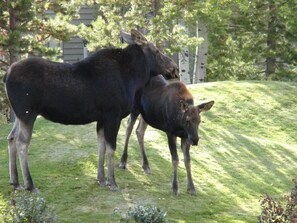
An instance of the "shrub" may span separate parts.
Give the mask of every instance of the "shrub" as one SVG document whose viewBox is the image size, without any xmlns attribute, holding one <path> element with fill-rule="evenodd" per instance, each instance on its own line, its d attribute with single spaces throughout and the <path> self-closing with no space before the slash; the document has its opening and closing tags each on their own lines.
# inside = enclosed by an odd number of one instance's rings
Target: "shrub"
<svg viewBox="0 0 297 223">
<path fill-rule="evenodd" d="M 20 191 L 16 192 L 13 192 L 11 196 L 11 202 L 4 207 L 0 208 L 2 213 L 4 223 L 12 223 L 10 222 L 17 223 L 51 223 L 55 221 L 55 216 L 51 210 L 46 203 L 45 199 L 35 194 L 33 194 L 27 191 Z"/>
<path fill-rule="evenodd" d="M 0 124 L 7 123 L 7 113 L 9 106 L 9 104 L 5 93 L 4 84 L 3 85 L 2 80 L 4 75 L 4 71 L 0 70 Z"/>
<path fill-rule="evenodd" d="M 294 180 L 294 187 L 293 187 L 290 195 L 288 196 L 284 196 L 284 200 L 285 200 L 283 203 L 286 203 L 285 208 L 281 201 L 277 201 L 268 195 L 265 195 L 262 201 L 261 202 L 262 211 L 259 217 L 258 218 L 260 223 L 297 223 L 297 181 Z"/>
<path fill-rule="evenodd" d="M 166 223 L 170 222 L 166 219 L 166 212 L 164 212 L 158 208 L 154 206 L 148 205 L 145 206 L 139 205 L 129 209 L 128 212 L 123 216 L 122 214 L 121 221 L 123 222 L 130 223 L 128 222 L 143 223 Z M 115 209 L 115 213 L 119 213 L 119 211 Z"/>
</svg>

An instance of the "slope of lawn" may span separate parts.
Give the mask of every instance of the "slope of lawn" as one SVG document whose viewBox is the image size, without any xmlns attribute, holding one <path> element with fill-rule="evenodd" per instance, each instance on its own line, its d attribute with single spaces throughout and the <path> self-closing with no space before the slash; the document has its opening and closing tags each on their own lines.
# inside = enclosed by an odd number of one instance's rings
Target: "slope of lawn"
<svg viewBox="0 0 297 223">
<path fill-rule="evenodd" d="M 289 193 L 292 186 L 292 179 L 297 179 L 297 83 L 244 81 L 242 82 L 216 82 L 189 86 L 197 104 L 202 101 L 215 100 L 215 105 L 209 112 L 203 113 L 199 132 L 200 136 L 199 145 L 191 148 L 193 178 L 197 192 L 196 197 L 186 193 L 186 177 L 182 154 L 180 150 L 179 178 L 180 190 L 179 197 L 171 194 L 172 167 L 165 134 L 150 127 L 146 133 L 146 148 L 152 171 L 151 175 L 144 174 L 141 167 L 141 158 L 135 134 L 131 137 L 127 170 L 123 171 L 117 168 L 115 174 L 121 192 L 110 192 L 108 188 L 99 187 L 96 183 L 97 165 L 97 142 L 95 130 L 95 123 L 83 126 L 65 126 L 49 122 L 39 117 L 35 126 L 29 154 L 29 162 L 34 182 L 41 192 L 40 196 L 44 197 L 53 208 L 58 217 L 58 222 L 119 222 L 120 218 L 112 215 L 115 208 L 125 214 L 130 206 L 150 204 L 154 205 L 167 212 L 168 219 L 172 222 L 203 222 L 207 223 L 240 222 L 257 222 L 257 216 L 261 213 L 260 202 L 261 196 L 266 193 L 277 198 Z M 7 145 L 6 138 L 12 125 L 0 125 L 0 204 L 8 201 L 13 189 L 9 186 Z M 115 161 L 118 165 L 123 147 L 126 120 L 123 120 L 118 138 L 118 145 Z"/>
</svg>

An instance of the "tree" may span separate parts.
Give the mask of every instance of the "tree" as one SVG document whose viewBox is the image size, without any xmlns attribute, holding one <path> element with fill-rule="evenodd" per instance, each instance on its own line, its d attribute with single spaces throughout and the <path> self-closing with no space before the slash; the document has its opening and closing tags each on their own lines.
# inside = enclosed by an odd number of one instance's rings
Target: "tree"
<svg viewBox="0 0 297 223">
<path fill-rule="evenodd" d="M 208 53 L 208 25 L 206 21 L 207 20 L 202 17 L 201 16 L 198 20 L 197 29 L 197 37 L 203 38 L 203 42 L 196 47 L 195 58 L 193 76 L 193 83 L 205 82 L 207 77 L 206 74 L 207 63 Z"/>
<path fill-rule="evenodd" d="M 98 16 L 94 22 L 88 27 L 82 24 L 81 23 L 79 35 L 87 40 L 89 43 L 87 47 L 91 52 L 97 48 L 104 47 L 108 45 L 121 46 L 118 36 L 119 30 L 130 30 L 132 27 L 140 30 L 145 30 L 148 39 L 153 42 L 167 54 L 171 55 L 180 51 L 186 47 L 195 47 L 198 43 L 196 36 L 186 31 L 184 26 L 178 23 L 178 19 L 183 18 L 186 25 L 188 24 L 191 16 L 191 11 L 192 1 L 184 0 L 179 1 L 159 0 L 142 1 L 134 0 L 114 0 L 112 5 L 108 0 L 95 0 L 98 8 Z"/>
<path fill-rule="evenodd" d="M 276 27 L 277 20 L 276 9 L 276 5 L 274 0 L 270 0 L 267 2 L 268 12 L 267 32 L 267 46 L 268 54 L 266 58 L 266 67 L 265 72 L 266 78 L 270 78 L 268 77 L 276 72 L 276 57 L 275 53 L 277 44 L 277 25 Z"/>
<path fill-rule="evenodd" d="M 72 0 L 74 1 L 60 0 L 53 1 L 47 0 L 1 0 L 0 5 L 0 52 L 3 57 L 0 61 L 0 67 L 2 71 L 5 71 L 9 65 L 18 60 L 29 55 L 36 55 L 44 57 L 48 57 L 52 59 L 57 59 L 54 57 L 62 52 L 57 48 L 51 48 L 46 45 L 51 38 L 55 41 L 63 41 L 67 39 L 72 35 L 77 32 L 77 27 L 70 23 L 71 19 L 78 14 L 79 7 L 82 2 L 81 0 Z M 1 95 L 3 95 L 3 89 L 1 89 Z"/>
<path fill-rule="evenodd" d="M 72 35 L 77 32 L 77 27 L 70 24 L 71 19 L 77 15 L 81 1 L 67 1 L 59 0 L 61 1 L 37 0 L 33 1 L 29 0 L 20 0 L 16 1 L 10 0 L 5 0 L 0 3 L 0 13 L 1 11 L 0 22 L 1 25 L 0 30 L 2 34 L 0 38 L 0 46 L 3 51 L 7 52 L 9 56 L 8 61 L 10 65 L 16 58 L 26 54 L 33 55 L 38 55 L 51 57 L 56 55 L 60 52 L 56 49 L 53 49 L 46 46 L 46 43 L 52 38 L 58 41 L 67 39 Z"/>
<path fill-rule="evenodd" d="M 178 63 L 180 74 L 180 80 L 184 82 L 186 84 L 191 84 L 190 66 L 190 58 L 189 49 L 186 45 L 183 49 L 182 48 L 178 54 Z M 185 32 L 188 32 L 185 23 L 181 18 L 179 21 L 179 25 L 184 28 Z"/>
<path fill-rule="evenodd" d="M 256 0 L 254 1 L 234 1 L 224 5 L 220 5 L 221 11 L 224 10 L 222 19 L 216 23 L 212 23 L 209 27 L 209 37 L 210 43 L 208 67 L 209 76 L 209 80 L 242 79 L 260 79 L 293 80 L 297 75 L 297 70 L 296 57 L 297 53 L 295 45 L 297 40 L 296 28 L 297 24 L 297 16 L 295 12 L 297 7 L 297 2 L 292 0 L 287 1 L 285 0 Z"/>
</svg>

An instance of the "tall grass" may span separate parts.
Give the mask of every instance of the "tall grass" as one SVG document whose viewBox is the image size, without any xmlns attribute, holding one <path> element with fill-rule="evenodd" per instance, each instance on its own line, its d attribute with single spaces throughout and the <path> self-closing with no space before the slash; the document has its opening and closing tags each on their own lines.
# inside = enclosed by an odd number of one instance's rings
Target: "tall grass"
<svg viewBox="0 0 297 223">
<path fill-rule="evenodd" d="M 170 155 L 165 134 L 149 127 L 145 135 L 147 152 L 153 175 L 144 174 L 141 167 L 141 158 L 136 137 L 131 136 L 127 171 L 116 169 L 116 179 L 121 191 L 115 193 L 97 185 L 96 180 L 98 154 L 96 136 L 94 123 L 83 126 L 65 126 L 49 122 L 40 117 L 36 122 L 30 147 L 29 162 L 34 182 L 47 202 L 53 206 L 58 222 L 119 222 L 112 214 L 115 209 L 125 212 L 137 205 L 154 205 L 165 211 L 170 222 L 203 222 L 207 223 L 218 222 L 257 222 L 257 216 L 261 213 L 260 200 L 264 193 L 278 197 L 289 192 L 293 179 L 297 179 L 297 85 L 293 83 L 279 82 L 264 82 L 244 81 L 242 82 L 216 82 L 189 86 L 197 104 L 202 101 L 215 100 L 215 106 L 208 112 L 202 114 L 199 145 L 191 148 L 193 178 L 197 192 L 197 196 L 190 196 L 186 191 L 186 175 L 181 151 L 179 151 L 180 160 L 179 171 L 180 195 L 176 196 L 172 195 L 171 189 L 172 171 Z M 5 203 L 9 198 L 12 189 L 9 185 L 7 145 L 6 138 L 12 125 L 0 125 L 0 203 Z M 115 162 L 119 163 L 124 141 L 124 135 L 126 120 L 123 120 L 119 134 Z"/>
</svg>

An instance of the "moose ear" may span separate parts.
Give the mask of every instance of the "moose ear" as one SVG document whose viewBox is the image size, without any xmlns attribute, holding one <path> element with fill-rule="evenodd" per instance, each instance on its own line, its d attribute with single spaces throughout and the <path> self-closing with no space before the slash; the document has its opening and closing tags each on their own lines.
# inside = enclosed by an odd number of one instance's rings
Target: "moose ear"
<svg viewBox="0 0 297 223">
<path fill-rule="evenodd" d="M 141 33 L 136 30 L 132 29 L 131 32 L 131 36 L 135 44 L 140 45 L 147 45 L 148 41 L 147 40 Z"/>
<path fill-rule="evenodd" d="M 180 100 L 180 108 L 182 112 L 186 112 L 188 109 L 188 105 L 184 100 Z"/>
<path fill-rule="evenodd" d="M 201 112 L 207 111 L 211 109 L 214 103 L 214 101 L 210 101 L 210 102 L 203 103 L 197 106 L 197 107 L 200 113 Z"/>
<path fill-rule="evenodd" d="M 132 36 L 128 33 L 123 31 L 120 31 L 120 35 L 122 42 L 125 42 L 130 45 L 135 44 L 133 38 L 132 40 Z"/>
</svg>

